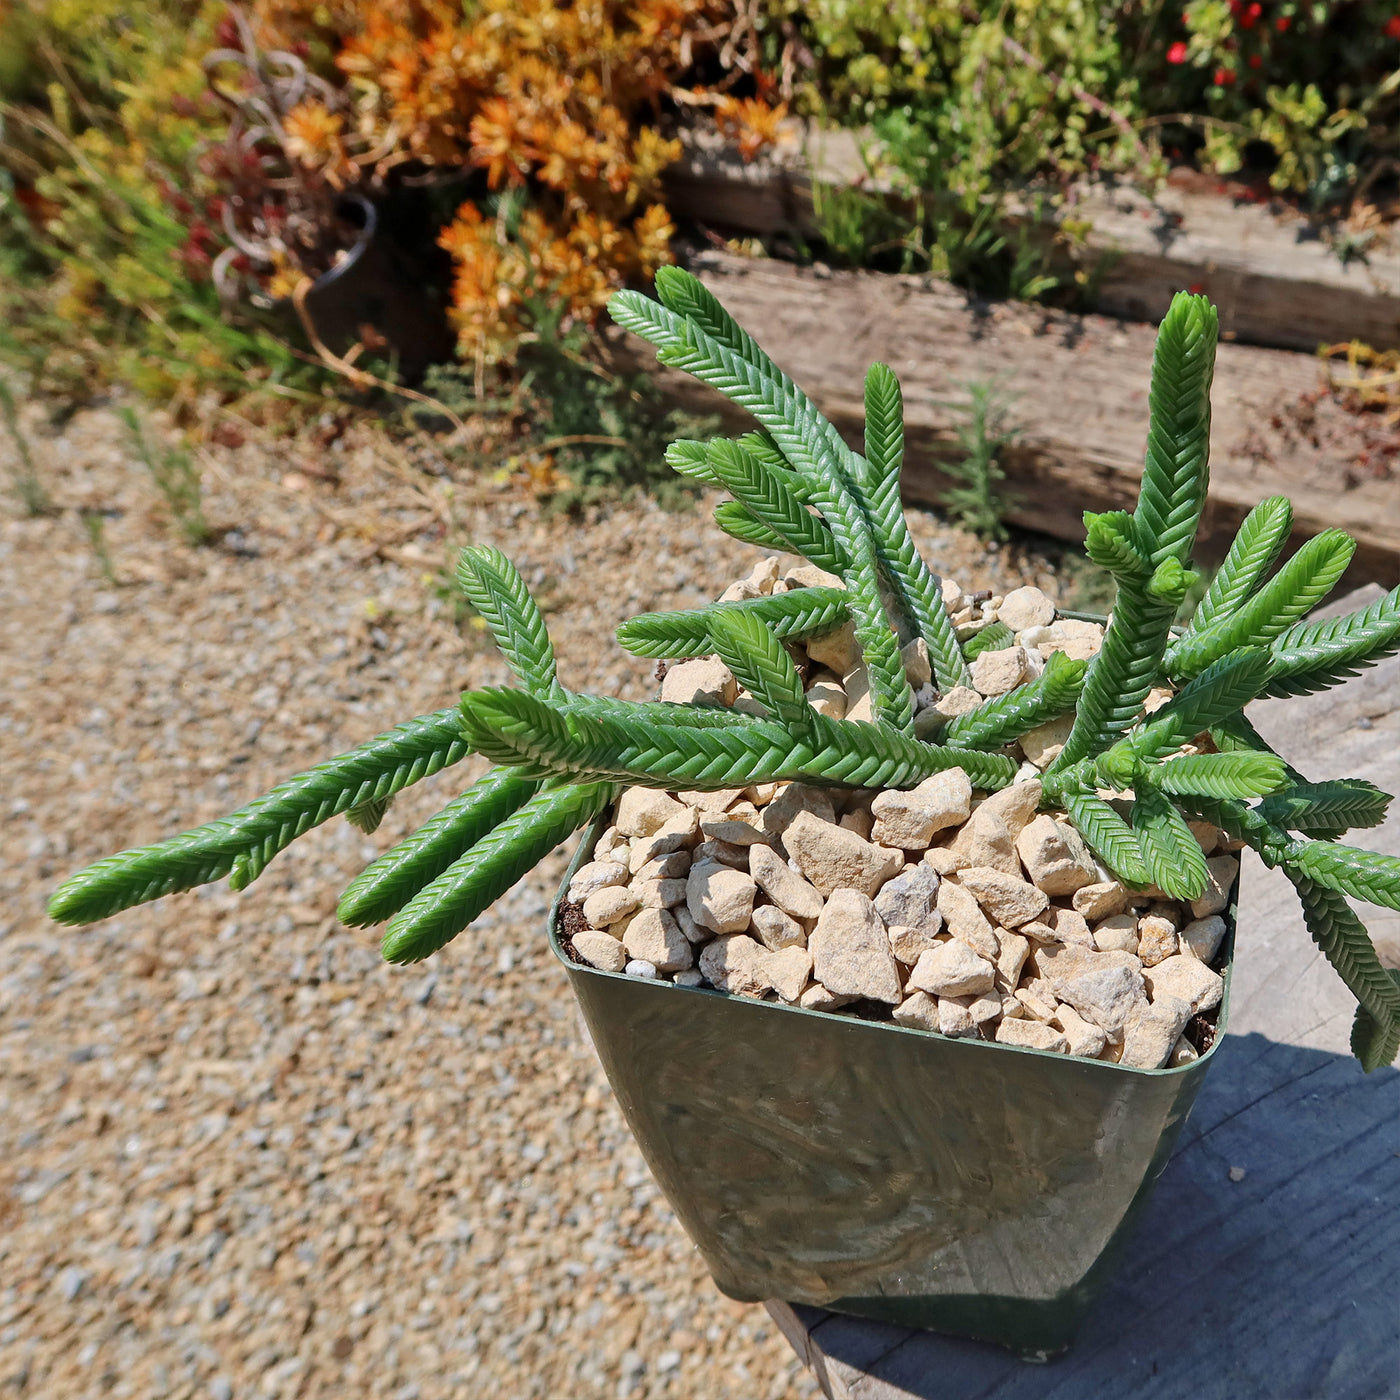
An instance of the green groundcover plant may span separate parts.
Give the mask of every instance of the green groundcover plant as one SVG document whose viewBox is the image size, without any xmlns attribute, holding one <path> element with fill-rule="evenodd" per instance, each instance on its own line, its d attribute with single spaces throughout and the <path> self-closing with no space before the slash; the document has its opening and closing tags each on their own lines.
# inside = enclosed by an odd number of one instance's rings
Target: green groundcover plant
<svg viewBox="0 0 1400 1400">
<path fill-rule="evenodd" d="M 856 452 L 692 275 L 667 267 L 656 278 L 660 303 L 623 291 L 611 303 L 616 320 L 657 346 L 662 364 L 688 371 L 752 413 L 760 429 L 736 439 L 674 442 L 666 456 L 676 471 L 731 494 L 715 515 L 725 532 L 762 547 L 799 554 L 844 584 L 631 619 L 617 633 L 624 647 L 646 658 L 719 655 L 766 712 L 762 716 L 694 705 L 628 702 L 570 692 L 560 683 L 544 619 L 516 570 L 499 550 L 467 548 L 456 571 L 463 591 L 488 624 L 520 685 L 467 691 L 456 706 L 414 719 L 279 786 L 234 814 L 158 844 L 112 856 L 69 879 L 51 899 L 52 917 L 74 925 L 226 876 L 241 890 L 292 840 L 338 813 L 372 832 L 396 792 L 476 752 L 498 765 L 349 885 L 338 911 L 348 925 L 388 924 L 382 951 L 391 962 L 410 963 L 437 952 L 559 844 L 605 810 L 626 783 L 671 790 L 719 789 L 779 780 L 872 789 L 909 788 L 939 770 L 960 766 L 983 791 L 1011 784 L 1018 764 L 1003 750 L 1030 729 L 1073 711 L 1073 729 L 1043 778 L 1045 805 L 1065 812 L 1102 861 L 1124 882 L 1189 900 L 1202 894 L 1208 873 L 1187 819 L 1211 821 L 1293 881 L 1312 936 L 1358 1000 L 1352 1047 L 1367 1070 L 1391 1062 L 1400 1050 L 1400 975 L 1383 968 L 1348 896 L 1400 910 L 1400 860 L 1339 843 L 1346 829 L 1378 825 L 1391 798 L 1363 780 L 1308 782 L 1267 746 L 1242 712 L 1257 697 L 1302 695 L 1331 687 L 1400 647 L 1400 588 L 1362 612 L 1318 623 L 1305 618 L 1345 571 L 1355 544 L 1339 530 L 1318 535 L 1269 576 L 1292 524 L 1288 501 L 1272 497 L 1251 512 L 1186 629 L 1172 622 L 1196 575 L 1188 565 L 1206 492 L 1216 312 L 1202 296 L 1178 295 L 1160 329 L 1153 368 L 1146 459 L 1137 509 L 1087 515 L 1087 554 L 1116 581 L 1113 615 L 1101 650 L 1087 662 L 1055 654 L 1037 679 L 930 733 L 917 723 L 900 642 L 922 637 L 940 690 L 968 683 L 967 658 L 942 603 L 940 584 L 914 547 L 901 507 L 902 401 L 894 373 L 878 363 L 866 375 L 864 453 Z M 814 636 L 851 621 L 870 675 L 874 721 L 834 720 L 809 707 L 786 643 Z M 1172 689 L 1172 699 L 1148 716 L 1144 705 L 1153 686 Z"/>
</svg>

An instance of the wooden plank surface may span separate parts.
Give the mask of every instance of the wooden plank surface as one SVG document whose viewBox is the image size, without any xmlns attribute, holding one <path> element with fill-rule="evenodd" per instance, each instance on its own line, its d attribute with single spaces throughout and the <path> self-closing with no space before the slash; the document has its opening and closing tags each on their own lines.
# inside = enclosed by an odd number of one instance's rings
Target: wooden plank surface
<svg viewBox="0 0 1400 1400">
<path fill-rule="evenodd" d="M 1085 182 L 1073 188 L 1057 218 L 1088 226 L 1082 237 L 1057 251 L 1060 272 L 1083 268 L 1091 274 L 1084 293 L 1094 311 L 1135 320 L 1159 320 L 1175 291 L 1198 284 L 1220 305 L 1222 332 L 1244 343 L 1314 352 L 1318 346 L 1358 339 L 1379 349 L 1400 347 L 1400 248 L 1384 237 L 1345 262 L 1303 217 L 1290 209 L 1232 198 L 1226 182 L 1182 171 L 1151 195 L 1122 182 Z M 792 141 L 750 163 L 711 134 L 695 133 L 667 179 L 667 203 L 674 213 L 709 226 L 765 235 L 793 232 L 809 237 L 817 231 L 812 192 L 813 180 L 888 194 L 888 182 L 868 171 L 860 150 L 869 137 L 856 132 L 793 128 Z"/>
<path fill-rule="evenodd" d="M 1352 1000 L 1312 946 L 1288 882 L 1249 855 L 1245 861 L 1228 1034 L 1122 1266 L 1068 1356 L 1035 1367 L 993 1347 L 772 1302 L 768 1309 L 833 1400 L 1241 1400 L 1372 1400 L 1400 1396 L 1400 1072 L 1393 1068 L 1365 1076 L 1347 1052 Z M 1400 793 L 1400 658 L 1393 658 L 1338 691 L 1288 702 L 1265 702 L 1250 711 L 1263 733 L 1310 778 L 1360 776 Z M 1400 921 L 1391 913 L 1371 922 L 1389 962 L 1400 967 Z M 1400 816 L 1392 815 L 1363 844 L 1400 855 Z M 1376 594 L 1369 590 L 1339 603 L 1339 611 L 1365 605 Z"/>
<path fill-rule="evenodd" d="M 831 273 L 717 253 L 696 258 L 693 269 L 853 442 L 859 440 L 864 372 L 877 359 L 892 364 L 904 387 L 908 451 L 904 493 L 909 500 L 937 504 L 949 484 L 937 465 L 952 450 L 957 426 L 965 421 L 969 382 L 992 381 L 1006 398 L 1018 438 L 1003 452 L 1010 521 L 1067 539 L 1083 539 L 1082 512 L 1127 506 L 1136 497 L 1145 438 L 1153 327 L 1011 303 L 986 303 L 932 279 L 854 272 Z M 1320 393 L 1320 366 L 1312 356 L 1222 343 L 1214 388 L 1212 494 L 1201 536 L 1204 549 L 1222 549 L 1249 508 L 1274 491 L 1291 496 L 1300 537 L 1336 524 L 1358 538 L 1357 572 L 1390 584 L 1400 581 L 1400 489 L 1393 480 L 1364 480 L 1349 489 L 1346 479 L 1372 428 Z M 677 374 L 671 387 L 694 404 L 716 408 L 719 398 Z"/>
</svg>

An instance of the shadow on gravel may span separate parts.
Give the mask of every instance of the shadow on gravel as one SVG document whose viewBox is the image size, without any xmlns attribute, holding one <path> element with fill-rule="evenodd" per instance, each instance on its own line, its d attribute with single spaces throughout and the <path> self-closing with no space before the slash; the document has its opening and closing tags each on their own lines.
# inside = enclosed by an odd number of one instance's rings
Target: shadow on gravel
<svg viewBox="0 0 1400 1400">
<path fill-rule="evenodd" d="M 864 1371 L 860 1400 L 917 1397 L 933 1400 L 1283 1400 L 1376 1400 L 1400 1396 L 1400 1071 L 1391 1068 L 1365 1076 L 1352 1058 L 1278 1043 L 1254 1033 L 1226 1040 L 1120 1268 L 1069 1354 L 1041 1368 L 1021 1362 L 998 1348 L 840 1318 L 821 1325 L 814 1339 L 824 1356 Z M 803 1320 L 813 1327 L 824 1314 L 802 1308 Z"/>
</svg>

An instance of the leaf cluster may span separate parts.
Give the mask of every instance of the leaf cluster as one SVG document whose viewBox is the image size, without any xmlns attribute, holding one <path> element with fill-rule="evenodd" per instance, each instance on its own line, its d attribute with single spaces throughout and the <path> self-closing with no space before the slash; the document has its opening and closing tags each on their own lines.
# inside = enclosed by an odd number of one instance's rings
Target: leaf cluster
<svg viewBox="0 0 1400 1400">
<path fill-rule="evenodd" d="M 956 765 L 983 791 L 1013 783 L 1019 765 L 1009 748 L 1032 728 L 1072 715 L 1065 746 L 1041 777 L 1044 806 L 1065 812 L 1104 864 L 1127 884 L 1191 901 L 1203 895 L 1210 873 L 1189 821 L 1209 821 L 1286 873 L 1298 889 L 1309 929 L 1360 1003 L 1355 1043 L 1368 1068 L 1383 1062 L 1400 1041 L 1400 988 L 1384 970 L 1347 896 L 1400 909 L 1400 861 L 1338 843 L 1346 828 L 1379 823 L 1390 798 L 1363 781 L 1309 783 L 1260 739 L 1243 712 L 1256 697 L 1323 689 L 1400 646 L 1400 590 L 1352 617 L 1309 624 L 1305 616 L 1342 575 L 1354 546 L 1337 531 L 1319 535 L 1270 576 L 1292 523 L 1286 501 L 1266 500 L 1250 514 L 1186 629 L 1172 623 L 1197 578 L 1189 560 L 1206 494 L 1216 316 L 1204 297 L 1179 295 L 1160 329 L 1153 366 L 1146 458 L 1137 508 L 1086 517 L 1088 555 L 1113 577 L 1117 596 L 1101 649 L 1087 662 L 1054 653 L 1038 678 L 937 728 L 906 676 L 901 644 L 925 643 L 938 691 L 970 685 L 970 652 L 1012 640 L 992 627 L 965 646 L 953 629 L 938 580 L 914 546 L 899 501 L 904 442 L 899 384 L 887 366 L 875 365 L 865 379 L 866 431 L 857 453 L 694 276 L 663 268 L 656 302 L 627 291 L 612 299 L 616 320 L 656 345 L 661 363 L 686 370 L 751 412 L 759 428 L 739 438 L 673 442 L 666 459 L 680 475 L 730 493 L 716 520 L 730 534 L 801 557 L 831 577 L 826 583 L 680 613 L 638 615 L 617 629 L 620 643 L 642 657 L 670 659 L 717 654 L 748 695 L 743 709 L 625 701 L 570 692 L 561 682 L 544 615 L 507 556 L 491 547 L 463 550 L 456 582 L 494 637 L 518 685 L 466 692 L 457 708 L 421 718 L 284 784 L 227 820 L 103 862 L 72 878 L 53 898 L 54 917 L 77 923 L 227 874 L 241 888 L 295 837 L 340 811 L 369 831 L 395 792 L 474 751 L 497 766 L 353 882 L 340 907 L 347 923 L 388 922 L 384 956 L 411 962 L 440 949 L 544 855 L 607 807 L 624 783 L 671 791 L 731 788 L 782 781 L 864 788 L 905 788 Z M 847 627 L 869 675 L 872 720 L 831 720 L 808 703 L 795 644 Z"/>
</svg>

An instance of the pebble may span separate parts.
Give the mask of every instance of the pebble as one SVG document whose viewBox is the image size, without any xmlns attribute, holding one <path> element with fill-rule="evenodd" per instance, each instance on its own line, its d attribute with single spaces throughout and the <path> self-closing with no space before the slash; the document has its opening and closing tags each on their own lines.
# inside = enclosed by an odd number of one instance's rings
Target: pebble
<svg viewBox="0 0 1400 1400">
<path fill-rule="evenodd" d="M 1046 626 L 1055 619 L 1055 603 L 1041 589 L 1031 586 L 1024 586 L 1012 590 L 1005 595 L 998 609 L 998 618 L 1014 633 L 1019 633 L 1028 628 Z"/>
<path fill-rule="evenodd" d="M 1036 918 L 1048 908 L 1049 896 L 1034 885 L 995 868 L 974 866 L 962 869 L 958 875 L 958 882 L 975 897 L 989 918 L 1007 928 L 1015 928 Z"/>
<path fill-rule="evenodd" d="M 718 934 L 739 933 L 748 927 L 755 899 L 757 887 L 752 877 L 746 873 L 714 861 L 697 861 L 692 867 L 687 878 L 686 907 L 696 925 Z"/>
<path fill-rule="evenodd" d="M 684 661 L 673 665 L 668 670 L 661 684 L 661 700 L 669 703 L 727 706 L 734 702 L 738 693 L 737 681 L 727 666 L 715 657 Z"/>
<path fill-rule="evenodd" d="M 622 972 L 627 962 L 627 954 L 622 941 L 605 933 L 588 930 L 581 930 L 573 935 L 572 942 L 579 955 L 592 966 L 608 972 Z"/>
<path fill-rule="evenodd" d="M 1191 921 L 1180 932 L 1179 937 L 1182 953 L 1188 953 L 1207 965 L 1214 960 L 1224 938 L 1226 927 L 1224 919 L 1217 914 Z"/>
<path fill-rule="evenodd" d="M 774 952 L 791 946 L 806 947 L 807 935 L 801 924 L 776 905 L 760 905 L 753 909 L 751 920 L 753 931 L 766 948 Z"/>
<path fill-rule="evenodd" d="M 742 934 L 718 937 L 704 946 L 698 960 L 699 970 L 706 980 L 717 989 L 739 995 L 758 997 L 771 988 L 766 950 L 755 940 Z"/>
<path fill-rule="evenodd" d="M 568 889 L 568 898 L 573 902 L 581 904 L 590 895 L 603 888 L 626 885 L 628 878 L 628 868 L 624 863 L 608 860 L 595 860 L 581 866 L 572 879 Z"/>
<path fill-rule="evenodd" d="M 942 917 L 936 912 L 936 899 L 941 877 L 930 866 L 921 862 L 906 867 L 882 886 L 874 898 L 876 911 L 891 930 L 897 925 L 921 930 L 932 924 L 935 934 L 942 925 Z"/>
<path fill-rule="evenodd" d="M 1032 882 L 1048 895 L 1071 895 L 1079 889 L 1098 880 L 1097 867 L 1083 839 L 1072 828 L 1043 813 L 1030 821 L 1016 838 L 1016 850 Z"/>
<path fill-rule="evenodd" d="M 634 786 L 624 790 L 619 799 L 616 810 L 616 825 L 619 832 L 630 837 L 645 837 L 656 833 L 670 821 L 687 816 L 687 807 L 658 789 Z"/>
<path fill-rule="evenodd" d="M 663 908 L 642 910 L 629 920 L 623 935 L 623 945 L 629 958 L 650 964 L 657 972 L 670 973 L 689 969 L 694 963 L 691 945 L 670 912 Z"/>
<path fill-rule="evenodd" d="M 765 846 L 758 845 L 752 848 L 749 854 L 749 872 L 760 890 L 772 900 L 774 905 L 794 918 L 809 921 L 814 920 L 820 915 L 823 905 L 822 896 L 810 882 L 797 872 L 791 869 L 776 852 Z"/>
<path fill-rule="evenodd" d="M 958 939 L 951 939 L 923 953 L 907 979 L 910 986 L 938 996 L 955 996 L 991 992 L 996 984 L 994 963 L 979 956 Z"/>
<path fill-rule="evenodd" d="M 962 824 L 970 814 L 972 787 L 967 775 L 961 768 L 952 768 L 933 775 L 907 791 L 886 791 L 875 796 L 869 808 L 874 818 L 872 837 L 877 844 L 920 852 L 927 848 L 935 833 Z"/>
<path fill-rule="evenodd" d="M 640 907 L 641 899 L 639 893 L 631 887 L 610 885 L 595 891 L 584 900 L 582 907 L 584 916 L 594 929 L 603 929 L 617 923 Z"/>
<path fill-rule="evenodd" d="M 990 961 L 995 961 L 1000 949 L 992 927 L 974 896 L 950 877 L 941 881 L 937 894 L 937 907 L 947 932 Z"/>
<path fill-rule="evenodd" d="M 1231 891 L 1239 874 L 1239 861 L 1237 857 L 1228 855 L 1209 857 L 1206 862 L 1208 873 L 1208 883 L 1202 895 L 1190 904 L 1193 917 L 1199 919 L 1222 913 L 1227 907 Z"/>
<path fill-rule="evenodd" d="M 893 1019 L 899 1024 L 927 1031 L 941 1031 L 938 1001 L 925 991 L 914 991 L 893 1010 Z"/>
<path fill-rule="evenodd" d="M 803 810 L 798 812 L 783 834 L 783 840 L 791 857 L 804 877 L 826 898 L 838 889 L 856 890 L 867 896 L 875 894 L 884 882 L 903 868 L 904 860 L 900 851 L 873 844 L 852 832 Z"/>
<path fill-rule="evenodd" d="M 1154 966 L 1146 969 L 1143 976 L 1154 1001 L 1162 995 L 1177 997 L 1187 1003 L 1193 1013 L 1216 1008 L 1222 1000 L 1224 984 L 1223 978 L 1195 956 L 1182 953 L 1168 958 Z"/>
<path fill-rule="evenodd" d="M 888 941 L 886 930 L 869 897 L 855 889 L 841 888 L 832 893 L 808 940 L 815 978 L 831 992 L 894 1004 L 901 1000 L 901 977 Z"/>
<path fill-rule="evenodd" d="M 1029 678 L 1026 651 L 1018 645 L 997 650 L 981 652 L 972 662 L 969 668 L 974 689 L 983 697 L 996 697 L 1007 693 Z"/>
<path fill-rule="evenodd" d="M 1069 1043 L 1064 1034 L 1045 1022 L 1018 1018 L 1014 1019 L 1004 1019 L 998 1023 L 995 1038 L 1000 1043 L 1013 1046 L 1064 1054 L 1069 1053 Z"/>
</svg>

